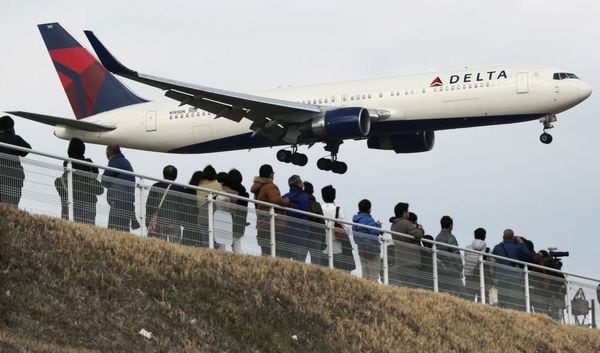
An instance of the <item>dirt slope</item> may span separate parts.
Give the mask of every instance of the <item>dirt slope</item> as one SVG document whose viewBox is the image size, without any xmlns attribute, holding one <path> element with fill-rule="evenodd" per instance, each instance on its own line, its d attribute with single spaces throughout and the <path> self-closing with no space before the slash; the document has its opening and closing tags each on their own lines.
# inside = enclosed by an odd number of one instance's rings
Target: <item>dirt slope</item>
<svg viewBox="0 0 600 353">
<path fill-rule="evenodd" d="M 34 217 L 17 210 L 0 207 L 0 352 L 441 352 L 600 352 L 600 332 L 561 325 L 539 315 L 529 315 L 470 303 L 442 294 L 376 285 L 343 273 L 278 259 L 238 256 L 228 253 L 183 247 L 148 239 L 43 217 Z M 152 333 L 152 339 L 144 338 L 138 333 L 142 328 Z"/>
</svg>

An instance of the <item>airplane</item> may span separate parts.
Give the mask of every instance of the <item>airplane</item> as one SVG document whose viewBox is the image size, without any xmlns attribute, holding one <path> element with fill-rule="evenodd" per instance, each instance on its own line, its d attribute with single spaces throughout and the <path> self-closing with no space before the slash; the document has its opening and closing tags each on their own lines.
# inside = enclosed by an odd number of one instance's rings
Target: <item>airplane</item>
<svg viewBox="0 0 600 353">
<path fill-rule="evenodd" d="M 347 172 L 347 164 L 337 159 L 340 145 L 346 140 L 366 140 L 368 148 L 405 153 L 425 152 L 433 148 L 435 131 L 538 120 L 544 124 L 540 141 L 547 144 L 553 140 L 548 131 L 556 120 L 556 115 L 580 103 L 591 95 L 591 87 L 571 72 L 550 67 L 527 65 L 501 65 L 383 78 L 274 89 L 248 94 L 191 84 L 144 74 L 130 69 L 117 60 L 91 31 L 84 31 L 100 62 L 83 47 L 58 23 L 45 23 L 38 26 L 76 118 L 72 119 L 19 111 L 7 113 L 57 127 L 54 135 L 65 140 L 77 136 L 86 142 L 101 144 L 116 144 L 128 148 L 171 153 L 206 153 L 277 146 L 292 146 L 276 151 L 278 161 L 304 166 L 308 161 L 307 155 L 298 152 L 298 146 L 322 143 L 331 157 L 317 160 L 317 168 L 341 174 Z M 150 85 L 165 91 L 166 101 L 148 101 L 131 92 L 114 75 Z"/>
</svg>

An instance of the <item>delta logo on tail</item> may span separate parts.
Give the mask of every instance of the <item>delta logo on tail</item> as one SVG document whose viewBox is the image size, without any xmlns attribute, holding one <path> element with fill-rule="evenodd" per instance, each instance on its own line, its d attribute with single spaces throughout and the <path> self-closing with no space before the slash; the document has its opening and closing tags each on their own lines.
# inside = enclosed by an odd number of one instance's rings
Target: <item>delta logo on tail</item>
<svg viewBox="0 0 600 353">
<path fill-rule="evenodd" d="M 439 76 L 437 77 L 431 82 L 430 87 L 435 87 L 442 86 L 443 84 Z"/>
</svg>

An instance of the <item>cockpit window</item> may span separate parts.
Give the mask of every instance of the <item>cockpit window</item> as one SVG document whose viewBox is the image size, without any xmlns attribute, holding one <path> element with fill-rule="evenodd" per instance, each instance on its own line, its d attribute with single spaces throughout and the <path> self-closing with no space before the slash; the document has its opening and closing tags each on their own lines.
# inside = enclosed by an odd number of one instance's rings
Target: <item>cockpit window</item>
<svg viewBox="0 0 600 353">
<path fill-rule="evenodd" d="M 554 80 L 573 79 L 578 79 L 578 78 L 575 74 L 571 73 L 555 73 L 553 74 L 553 78 Z"/>
</svg>

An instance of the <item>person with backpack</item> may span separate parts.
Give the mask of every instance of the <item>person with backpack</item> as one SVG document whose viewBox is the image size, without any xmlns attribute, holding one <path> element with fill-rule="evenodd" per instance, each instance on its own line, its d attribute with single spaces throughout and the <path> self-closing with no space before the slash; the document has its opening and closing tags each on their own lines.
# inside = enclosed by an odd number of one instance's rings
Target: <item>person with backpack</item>
<svg viewBox="0 0 600 353">
<path fill-rule="evenodd" d="M 288 212 L 287 224 L 285 232 L 285 243 L 286 249 L 290 257 L 294 260 L 304 262 L 308 252 L 308 247 L 309 228 L 308 223 L 309 217 L 303 214 L 292 212 Z M 302 179 L 297 175 L 292 175 L 288 180 L 290 191 L 283 196 L 289 200 L 289 207 L 295 209 L 302 211 L 309 212 L 309 199 L 303 192 L 304 185 Z"/>
<path fill-rule="evenodd" d="M 391 226 L 391 231 L 412 236 L 412 238 L 405 237 L 396 234 L 392 234 L 393 246 L 388 247 L 388 256 L 389 276 L 390 284 L 414 287 L 419 287 L 421 274 L 419 272 L 421 261 L 420 239 L 424 236 L 424 231 L 421 226 L 412 222 L 409 217 L 409 203 L 399 202 L 394 208 L 394 217 L 390 218 Z"/>
<path fill-rule="evenodd" d="M 316 217 L 309 217 L 309 221 L 313 223 L 309 227 L 307 244 L 307 248 L 311 258 L 311 263 L 317 265 L 327 266 L 327 262 L 322 251 L 325 249 L 325 234 L 326 232 L 324 219 Z M 314 187 L 310 182 L 304 181 L 304 195 L 308 198 L 309 204 L 309 212 L 320 215 L 323 215 L 323 210 L 321 204 L 316 199 L 314 195 Z"/>
</svg>

